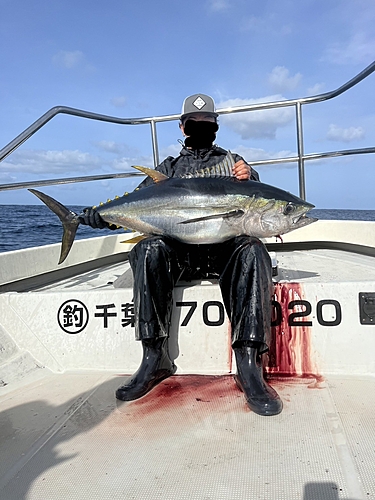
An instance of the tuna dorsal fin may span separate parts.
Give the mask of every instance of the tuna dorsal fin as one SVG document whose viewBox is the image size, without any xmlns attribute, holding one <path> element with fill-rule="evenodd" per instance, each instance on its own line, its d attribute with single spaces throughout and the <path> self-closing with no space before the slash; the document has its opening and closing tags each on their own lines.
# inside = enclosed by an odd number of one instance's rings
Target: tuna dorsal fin
<svg viewBox="0 0 375 500">
<path fill-rule="evenodd" d="M 156 170 L 147 167 L 139 166 L 133 166 L 133 168 L 137 169 L 142 172 L 146 175 L 152 178 L 155 183 L 157 183 L 169 179 L 169 177 L 162 173 Z"/>
<path fill-rule="evenodd" d="M 199 170 L 195 172 L 184 174 L 181 178 L 188 178 L 211 177 L 234 177 L 232 169 L 235 163 L 232 153 L 229 150 L 224 159 L 219 163 L 211 167 L 207 167 L 203 169 Z"/>
</svg>

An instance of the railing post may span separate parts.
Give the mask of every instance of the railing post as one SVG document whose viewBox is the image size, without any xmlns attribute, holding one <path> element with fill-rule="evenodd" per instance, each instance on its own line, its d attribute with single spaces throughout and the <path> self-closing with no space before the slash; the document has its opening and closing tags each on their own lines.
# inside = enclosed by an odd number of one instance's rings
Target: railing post
<svg viewBox="0 0 375 500">
<path fill-rule="evenodd" d="M 156 168 L 159 164 L 159 158 L 158 145 L 156 129 L 156 124 L 154 120 L 150 120 L 151 131 L 152 143 L 153 153 L 154 167 Z"/>
<path fill-rule="evenodd" d="M 304 160 L 303 155 L 304 157 L 303 129 L 302 122 L 302 107 L 300 102 L 296 102 L 296 111 L 297 133 L 297 138 L 298 160 L 299 184 L 299 195 L 301 199 L 306 200 L 305 179 Z"/>
</svg>

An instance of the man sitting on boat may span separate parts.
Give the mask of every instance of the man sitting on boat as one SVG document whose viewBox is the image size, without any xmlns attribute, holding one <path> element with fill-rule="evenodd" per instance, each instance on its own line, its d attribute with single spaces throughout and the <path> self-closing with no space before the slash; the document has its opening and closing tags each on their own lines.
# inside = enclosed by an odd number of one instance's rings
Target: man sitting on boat
<svg viewBox="0 0 375 500">
<path fill-rule="evenodd" d="M 151 236 L 137 243 L 130 253 L 129 258 L 134 278 L 134 302 L 136 339 L 142 341 L 143 357 L 139 369 L 115 392 L 118 400 L 129 401 L 142 397 L 163 380 L 175 373 L 176 367 L 168 353 L 168 341 L 173 301 L 173 289 L 179 278 L 188 281 L 196 279 L 218 278 L 226 311 L 231 323 L 232 343 L 237 365 L 236 383 L 244 393 L 249 407 L 259 415 L 276 415 L 282 411 L 282 402 L 274 389 L 270 387 L 264 379 L 261 357 L 268 349 L 271 331 L 272 266 L 267 250 L 261 241 L 255 237 L 241 236 L 216 244 L 192 245 L 161 236 Z M 155 169 L 170 177 L 180 177 L 218 164 L 225 158 L 228 152 L 214 144 L 218 127 L 215 104 L 212 98 L 204 94 L 196 94 L 185 98 L 181 117 L 180 128 L 186 140 L 177 158 L 169 157 Z M 249 179 L 259 181 L 259 175 L 238 155 L 234 154 L 233 174 L 237 179 L 245 181 Z M 95 228 L 104 228 L 107 224 L 94 209 L 88 209 L 80 221 Z M 146 178 L 138 188 L 142 188 L 153 182 L 151 178 Z"/>
</svg>

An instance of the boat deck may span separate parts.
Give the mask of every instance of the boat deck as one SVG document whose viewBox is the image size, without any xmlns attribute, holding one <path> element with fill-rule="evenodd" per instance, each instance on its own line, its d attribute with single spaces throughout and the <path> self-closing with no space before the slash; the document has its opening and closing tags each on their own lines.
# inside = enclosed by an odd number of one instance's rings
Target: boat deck
<svg viewBox="0 0 375 500">
<path fill-rule="evenodd" d="M 196 305 L 195 313 L 188 324 L 185 309 L 177 311 L 172 327 L 178 334 L 179 351 L 175 348 L 178 371 L 141 400 L 127 403 L 116 401 L 114 391 L 135 370 L 140 360 L 139 343 L 134 341 L 134 328 L 117 323 L 123 303 L 132 300 L 130 265 L 125 261 L 81 272 L 58 282 L 41 284 L 26 291 L 11 291 L 0 295 L 1 334 L 5 340 L 0 380 L 0 498 L 6 500 L 105 500 L 109 499 L 296 500 L 375 500 L 375 361 L 373 356 L 375 332 L 373 302 L 369 302 L 367 322 L 363 323 L 357 295 L 375 296 L 375 257 L 326 248 L 309 250 L 277 251 L 278 274 L 275 278 L 275 296 L 279 304 L 280 317 L 273 329 L 273 343 L 270 350 L 275 362 L 271 383 L 284 401 L 283 413 L 273 417 L 261 417 L 251 412 L 233 380 L 234 365 L 230 358 L 230 329 L 215 316 L 220 307 L 220 290 L 210 282 L 180 284 L 174 300 Z M 91 322 L 84 332 L 65 332 L 57 325 L 57 312 L 67 300 L 79 300 L 88 307 Z M 119 315 L 104 328 L 102 316 L 94 314 L 102 304 L 109 304 Z M 201 320 L 202 304 L 206 306 L 206 323 Z"/>
<path fill-rule="evenodd" d="M 341 250 L 331 249 L 311 249 L 309 250 L 277 251 L 276 256 L 278 264 L 278 275 L 273 279 L 277 282 L 290 282 L 297 281 L 303 283 L 328 283 L 375 282 L 375 258 L 367 255 L 356 254 Z M 38 287 L 35 291 L 50 291 L 58 293 L 65 290 L 78 291 L 120 288 L 132 288 L 133 282 L 131 270 L 128 261 L 105 266 L 101 268 L 99 273 L 97 268 L 54 283 Z M 183 287 L 187 283 L 182 283 Z"/>
<path fill-rule="evenodd" d="M 330 376 L 321 384 L 311 384 L 308 379 L 276 379 L 272 383 L 283 399 L 284 409 L 280 416 L 260 417 L 249 410 L 240 391 L 236 387 L 231 376 L 174 376 L 160 384 L 153 392 L 138 401 L 126 403 L 115 401 L 114 391 L 123 380 L 122 376 L 100 372 L 51 374 L 10 391 L 5 386 L 0 408 L 1 463 L 0 468 L 0 498 L 6 500 L 125 499 L 248 499 L 359 500 L 375 498 L 374 464 L 375 460 L 375 377 Z"/>
</svg>

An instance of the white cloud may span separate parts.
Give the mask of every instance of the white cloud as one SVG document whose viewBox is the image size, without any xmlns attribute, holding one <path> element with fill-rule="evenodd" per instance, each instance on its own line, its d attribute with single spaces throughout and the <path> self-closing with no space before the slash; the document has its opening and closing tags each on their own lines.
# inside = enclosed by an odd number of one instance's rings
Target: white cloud
<svg viewBox="0 0 375 500">
<path fill-rule="evenodd" d="M 365 135 L 365 130 L 361 127 L 357 127 L 341 128 L 336 125 L 331 124 L 328 131 L 327 135 L 327 139 L 334 141 L 350 142 L 352 141 L 359 140 L 363 139 Z"/>
<path fill-rule="evenodd" d="M 325 84 L 323 83 L 316 83 L 315 85 L 307 89 L 309 95 L 316 95 L 320 94 L 324 90 Z"/>
<path fill-rule="evenodd" d="M 37 174 L 62 174 L 82 172 L 90 173 L 90 171 L 101 167 L 103 162 L 100 157 L 96 156 L 76 150 L 51 151 L 39 150 L 21 150 L 13 153 L 11 157 L 2 163 L 2 169 L 11 172 L 25 172 Z"/>
<path fill-rule="evenodd" d="M 62 50 L 53 56 L 52 60 L 55 65 L 67 69 L 72 69 L 83 64 L 84 60 L 84 56 L 83 52 L 77 50 L 75 51 L 64 51 Z"/>
<path fill-rule="evenodd" d="M 118 156 L 119 157 L 124 157 L 135 158 L 139 157 L 140 153 L 139 149 L 128 144 L 123 142 L 119 142 L 108 140 L 103 140 L 94 142 L 93 143 L 99 150 L 106 153 L 110 153 Z"/>
<path fill-rule="evenodd" d="M 137 172 L 137 170 L 130 168 L 135 165 L 140 166 L 153 167 L 153 161 L 151 156 L 141 156 L 139 157 L 121 157 L 117 158 L 110 163 L 111 169 L 118 171 L 129 171 L 135 173 Z"/>
<path fill-rule="evenodd" d="M 127 98 L 124 96 L 119 96 L 111 99 L 110 101 L 113 106 L 120 108 L 125 106 L 127 102 Z"/>
<path fill-rule="evenodd" d="M 152 167 L 153 161 L 151 156 L 119 156 L 111 160 L 106 159 L 92 154 L 74 150 L 52 151 L 34 150 L 21 150 L 13 153 L 9 160 L 2 162 L 2 173 L 0 179 L 5 183 L 18 181 L 16 175 L 20 173 L 24 174 L 43 175 L 63 177 L 86 175 L 98 175 L 115 171 L 120 172 L 126 171 L 136 173 L 131 167 L 137 165 Z M 111 143 L 108 141 L 100 141 L 108 146 L 107 151 L 111 149 Z M 115 150 L 116 148 L 116 143 L 112 143 Z"/>
<path fill-rule="evenodd" d="M 289 107 L 285 107 L 261 111 L 252 111 L 245 113 L 236 113 L 220 116 L 220 123 L 228 127 L 240 135 L 242 139 L 259 138 L 275 139 L 277 128 L 286 126 L 294 120 L 294 110 Z M 285 100 L 281 95 L 274 95 L 258 99 L 239 99 L 239 98 L 227 100 L 219 103 L 217 108 L 224 108 Z"/>
<path fill-rule="evenodd" d="M 322 60 L 330 63 L 344 65 L 348 64 L 359 65 L 368 65 L 374 60 L 375 52 L 374 24 L 375 22 L 375 2 L 367 0 L 345 0 L 341 2 L 336 2 L 336 6 L 332 8 L 331 12 L 333 16 L 333 23 L 329 38 L 332 42 L 327 45 L 326 49 L 323 53 Z"/>
<path fill-rule="evenodd" d="M 182 148 L 181 144 L 177 143 L 178 144 L 173 144 L 163 148 L 160 153 L 160 157 L 164 159 L 165 158 L 169 156 L 176 157 L 178 156 Z"/>
<path fill-rule="evenodd" d="M 250 164 L 257 161 L 282 158 L 296 156 L 296 152 L 292 152 L 288 150 L 276 151 L 267 151 L 263 149 L 259 148 L 250 148 L 240 145 L 233 149 L 233 151 L 240 155 Z M 295 168 L 296 162 L 290 162 L 292 163 L 279 164 L 277 168 Z M 270 164 L 268 165 L 263 165 L 254 167 L 257 169 L 261 168 L 262 169 L 269 167 L 274 168 L 275 164 Z"/>
<path fill-rule="evenodd" d="M 131 161 L 131 159 L 124 157 L 120 157 L 122 158 L 117 158 L 112 162 L 112 166 L 114 170 L 121 171 L 125 171 L 130 170 L 131 166 L 135 164 L 135 163 Z"/>
<path fill-rule="evenodd" d="M 299 84 L 302 78 L 302 74 L 298 73 L 297 72 L 294 76 L 290 76 L 290 72 L 286 67 L 282 66 L 276 66 L 268 76 L 268 81 L 273 89 L 280 92 L 285 91 L 294 90 Z"/>
<path fill-rule="evenodd" d="M 208 2 L 210 10 L 217 12 L 217 11 L 221 11 L 229 9 L 230 3 L 228 0 L 209 0 L 209 2 Z"/>
<path fill-rule="evenodd" d="M 124 154 L 124 152 L 128 149 L 126 145 L 122 143 L 120 143 L 113 141 L 103 140 L 95 143 L 95 144 L 99 149 L 110 153 L 117 154 Z"/>
<path fill-rule="evenodd" d="M 284 36 L 292 34 L 293 30 L 292 28 L 292 24 L 282 24 L 279 17 L 273 14 L 262 17 L 253 15 L 239 19 L 239 27 L 241 31 L 247 31 L 257 33 L 266 34 L 270 34 L 274 37 L 275 36 Z"/>
<path fill-rule="evenodd" d="M 367 64 L 373 60 L 374 60 L 375 48 L 375 40 L 372 33 L 368 35 L 362 31 L 351 36 L 345 41 L 336 42 L 328 47 L 323 55 L 322 61 L 325 61 L 336 64 L 355 64 L 362 63 Z"/>
<path fill-rule="evenodd" d="M 259 32 L 268 32 L 269 30 L 269 19 L 259 17 L 255 16 L 250 16 L 242 19 L 241 19 L 240 23 L 241 29 L 242 31 Z"/>
<path fill-rule="evenodd" d="M 11 183 L 16 181 L 16 177 L 9 174 L 11 173 L 8 172 L 0 172 L 0 182 L 3 183 Z"/>
</svg>

